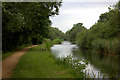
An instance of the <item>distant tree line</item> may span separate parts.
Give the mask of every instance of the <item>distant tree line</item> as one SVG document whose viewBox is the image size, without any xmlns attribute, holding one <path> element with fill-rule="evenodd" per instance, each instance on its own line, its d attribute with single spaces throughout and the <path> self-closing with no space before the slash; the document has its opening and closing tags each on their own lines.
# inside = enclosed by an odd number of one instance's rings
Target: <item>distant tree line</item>
<svg viewBox="0 0 120 80">
<path fill-rule="evenodd" d="M 78 24 L 74 24 L 72 29 L 68 31 L 67 31 L 65 35 L 67 40 L 73 42 L 71 43 L 75 43 L 77 38 L 77 35 L 81 32 L 85 30 L 87 30 L 83 25 L 82 23 L 76 23 Z"/>
<path fill-rule="evenodd" d="M 48 31 L 49 29 L 48 36 L 47 38 L 53 40 L 59 38 L 57 39 L 65 40 L 65 34 L 57 28 L 55 27 L 56 28 L 52 27 L 49 27 Z"/>
</svg>

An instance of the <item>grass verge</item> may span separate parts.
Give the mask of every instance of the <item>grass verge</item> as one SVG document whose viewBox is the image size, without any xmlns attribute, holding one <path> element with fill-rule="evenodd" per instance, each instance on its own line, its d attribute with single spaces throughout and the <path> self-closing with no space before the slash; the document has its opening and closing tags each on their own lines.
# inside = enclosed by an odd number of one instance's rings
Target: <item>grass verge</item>
<svg viewBox="0 0 120 80">
<path fill-rule="evenodd" d="M 36 47 L 30 49 L 26 54 L 22 56 L 16 68 L 13 72 L 12 78 L 78 78 L 81 76 L 78 76 L 76 72 L 70 67 L 65 64 L 58 64 L 54 57 L 53 56 L 52 54 L 51 56 L 51 51 L 50 51 L 46 49 L 47 50 L 43 50 L 40 48 L 45 48 L 45 45 L 43 44 L 41 45 L 40 45 Z"/>
</svg>

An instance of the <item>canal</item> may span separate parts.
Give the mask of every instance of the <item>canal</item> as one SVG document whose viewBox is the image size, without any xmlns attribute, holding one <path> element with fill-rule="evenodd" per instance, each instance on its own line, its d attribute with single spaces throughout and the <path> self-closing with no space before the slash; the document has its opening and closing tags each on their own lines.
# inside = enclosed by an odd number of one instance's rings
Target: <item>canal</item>
<svg viewBox="0 0 120 80">
<path fill-rule="evenodd" d="M 97 52 L 90 50 L 82 50 L 75 44 L 71 44 L 71 43 L 67 41 L 63 41 L 61 44 L 53 45 L 51 48 L 52 53 L 57 57 L 59 58 L 64 57 L 64 58 L 68 56 L 69 55 L 71 55 L 73 59 L 77 59 L 86 60 L 88 61 L 88 64 L 87 64 L 85 69 L 82 71 L 87 75 L 88 75 L 92 78 L 111 78 L 111 77 L 115 78 L 119 78 L 120 76 L 120 67 L 119 69 L 120 63 L 120 59 L 117 57 L 110 56 L 97 53 Z M 78 61 L 81 63 L 83 63 L 83 61 Z"/>
</svg>

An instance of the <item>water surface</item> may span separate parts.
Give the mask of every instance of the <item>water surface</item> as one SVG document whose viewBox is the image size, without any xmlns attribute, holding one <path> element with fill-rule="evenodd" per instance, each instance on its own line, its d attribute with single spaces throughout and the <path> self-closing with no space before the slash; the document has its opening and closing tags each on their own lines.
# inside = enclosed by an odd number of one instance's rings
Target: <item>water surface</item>
<svg viewBox="0 0 120 80">
<path fill-rule="evenodd" d="M 91 78 L 95 78 L 93 77 L 98 78 L 98 77 L 100 78 L 104 78 L 102 77 L 107 78 L 112 77 L 116 78 L 115 77 L 117 78 L 120 77 L 120 67 L 119 69 L 120 63 L 120 59 L 118 57 L 108 56 L 103 55 L 98 53 L 94 51 L 84 50 L 79 49 L 79 47 L 78 46 L 67 41 L 63 41 L 62 44 L 56 45 L 55 45 L 52 47 L 51 48 L 53 54 L 57 56 L 55 57 L 67 57 L 68 55 L 72 55 L 73 57 L 73 58 L 77 59 L 75 58 L 79 59 L 79 58 L 83 60 L 87 60 L 88 61 L 88 65 L 86 65 L 86 69 L 85 67 L 84 72 L 87 71 L 86 74 L 87 76 L 88 74 Z M 83 63 L 82 61 L 79 62 Z"/>
</svg>

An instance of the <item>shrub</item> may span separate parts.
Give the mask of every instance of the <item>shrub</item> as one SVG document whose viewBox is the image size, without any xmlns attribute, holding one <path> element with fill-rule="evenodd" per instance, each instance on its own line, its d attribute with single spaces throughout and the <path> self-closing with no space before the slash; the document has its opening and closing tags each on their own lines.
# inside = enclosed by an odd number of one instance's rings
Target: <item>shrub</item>
<svg viewBox="0 0 120 80">
<path fill-rule="evenodd" d="M 61 44 L 61 43 L 63 40 L 56 38 L 58 39 L 55 39 L 51 42 L 54 44 Z"/>
<path fill-rule="evenodd" d="M 45 39 L 45 41 L 44 41 L 46 45 L 47 50 L 51 49 L 49 48 L 51 47 L 55 44 L 62 44 L 60 43 L 64 40 L 59 39 L 55 39 L 52 41 L 49 39 Z"/>
</svg>

